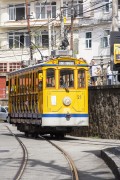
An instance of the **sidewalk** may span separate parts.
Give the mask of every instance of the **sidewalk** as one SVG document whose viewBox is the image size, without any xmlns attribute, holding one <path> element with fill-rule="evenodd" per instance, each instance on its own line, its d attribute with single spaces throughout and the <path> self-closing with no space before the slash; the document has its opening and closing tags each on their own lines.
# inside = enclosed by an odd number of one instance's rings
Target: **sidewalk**
<svg viewBox="0 0 120 180">
<path fill-rule="evenodd" d="M 101 150 L 101 156 L 106 163 L 110 168 L 114 174 L 116 178 L 116 179 L 120 180 L 120 146 L 118 147 L 109 148 Z"/>
</svg>

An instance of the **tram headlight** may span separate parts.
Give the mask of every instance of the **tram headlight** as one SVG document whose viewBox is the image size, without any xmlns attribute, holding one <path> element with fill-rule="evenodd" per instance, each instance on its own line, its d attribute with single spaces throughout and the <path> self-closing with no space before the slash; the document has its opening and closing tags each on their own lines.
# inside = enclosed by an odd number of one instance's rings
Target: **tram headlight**
<svg viewBox="0 0 120 180">
<path fill-rule="evenodd" d="M 65 97 L 63 100 L 63 104 L 67 106 L 69 106 L 71 103 L 71 98 L 69 97 Z"/>
</svg>

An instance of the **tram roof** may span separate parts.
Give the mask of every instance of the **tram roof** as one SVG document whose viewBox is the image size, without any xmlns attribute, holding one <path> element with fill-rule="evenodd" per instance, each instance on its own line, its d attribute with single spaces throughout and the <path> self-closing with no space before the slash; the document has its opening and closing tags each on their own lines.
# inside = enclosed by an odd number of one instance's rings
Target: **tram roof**
<svg viewBox="0 0 120 180">
<path fill-rule="evenodd" d="M 22 68 L 15 71 L 9 73 L 8 75 L 16 74 L 22 72 L 23 71 L 24 72 L 30 70 L 32 70 L 38 67 L 49 66 L 58 66 L 58 64 L 50 64 L 48 63 L 52 60 L 58 60 L 56 59 L 61 60 L 66 60 L 68 58 L 71 60 L 80 60 L 81 62 L 81 60 L 85 63 L 83 64 L 77 64 L 77 66 L 88 67 L 88 65 L 85 60 L 81 59 L 83 58 L 78 59 L 73 57 L 67 56 L 68 57 L 64 56 L 66 57 L 61 56 L 53 59 L 50 59 L 46 61 L 42 62 L 38 64 L 32 65 L 27 66 L 29 67 Z"/>
</svg>

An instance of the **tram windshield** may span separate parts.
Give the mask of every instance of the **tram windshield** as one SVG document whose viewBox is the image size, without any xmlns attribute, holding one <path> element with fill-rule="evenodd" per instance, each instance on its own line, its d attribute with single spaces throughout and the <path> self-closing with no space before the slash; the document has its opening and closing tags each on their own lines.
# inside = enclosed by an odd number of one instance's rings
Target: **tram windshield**
<svg viewBox="0 0 120 180">
<path fill-rule="evenodd" d="M 60 70 L 60 74 L 59 85 L 61 87 L 74 87 L 74 70 L 66 68 L 67 69 L 64 69 Z"/>
</svg>

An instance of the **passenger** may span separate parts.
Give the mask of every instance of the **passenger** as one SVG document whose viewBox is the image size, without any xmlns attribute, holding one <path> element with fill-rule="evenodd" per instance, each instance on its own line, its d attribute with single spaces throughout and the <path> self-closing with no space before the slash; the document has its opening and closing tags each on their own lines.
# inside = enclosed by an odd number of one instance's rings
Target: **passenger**
<svg viewBox="0 0 120 180">
<path fill-rule="evenodd" d="M 48 83 L 50 84 L 47 84 L 47 87 L 52 87 L 52 84 Z"/>
<path fill-rule="evenodd" d="M 73 87 L 73 84 L 74 86 L 72 79 L 69 84 L 69 87 Z"/>
<path fill-rule="evenodd" d="M 101 69 L 98 65 L 97 68 L 97 73 L 96 71 L 97 78 L 96 85 L 102 85 L 101 73 Z"/>
<path fill-rule="evenodd" d="M 92 60 L 91 63 L 91 82 L 92 86 L 95 86 L 96 85 L 97 77 L 97 65 L 96 65 L 94 60 Z"/>
<path fill-rule="evenodd" d="M 112 83 L 112 72 L 110 66 L 110 61 L 107 67 L 107 85 L 111 85 Z"/>
<path fill-rule="evenodd" d="M 63 86 L 64 85 L 64 81 L 62 77 L 60 77 L 60 86 Z"/>
</svg>

